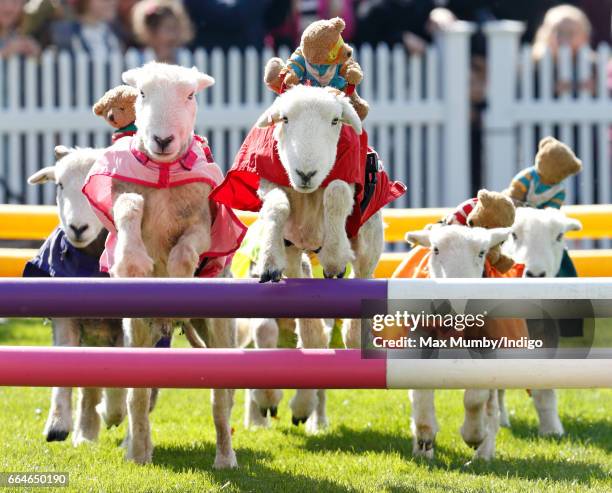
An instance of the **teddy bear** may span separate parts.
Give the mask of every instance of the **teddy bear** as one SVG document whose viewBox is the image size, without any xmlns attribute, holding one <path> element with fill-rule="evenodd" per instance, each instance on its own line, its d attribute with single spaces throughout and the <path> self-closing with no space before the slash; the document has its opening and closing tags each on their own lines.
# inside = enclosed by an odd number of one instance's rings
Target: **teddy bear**
<svg viewBox="0 0 612 493">
<path fill-rule="evenodd" d="M 534 166 L 524 169 L 515 176 L 507 189 L 503 192 L 515 201 L 519 205 L 524 205 L 539 208 L 551 207 L 560 208 L 563 204 L 566 196 L 564 181 L 565 179 L 578 173 L 582 170 L 582 163 L 576 156 L 569 146 L 550 136 L 542 139 L 539 143 Z"/>
<path fill-rule="evenodd" d="M 363 72 L 358 63 L 352 58 L 353 49 L 343 41 L 341 34 L 345 27 L 344 19 L 337 17 L 329 20 L 321 20 L 311 23 L 303 32 L 300 45 L 285 63 L 278 57 L 271 58 L 266 64 L 264 76 L 264 81 L 268 88 L 277 93 L 299 84 L 306 84 L 322 87 L 330 87 L 341 90 L 346 93 L 361 120 L 365 119 L 369 110 L 367 102 L 358 96 L 355 87 L 363 80 Z"/>
<path fill-rule="evenodd" d="M 138 95 L 138 90 L 133 87 L 125 85 L 120 85 L 109 90 L 94 104 L 93 109 L 94 114 L 103 117 L 115 130 L 112 137 L 113 143 L 120 138 L 126 136 L 134 135 L 137 129 L 134 124 L 136 118 L 135 109 L 135 102 Z"/>
<path fill-rule="evenodd" d="M 443 220 L 443 224 L 456 224 L 471 227 L 480 227 L 488 229 L 496 228 L 511 227 L 515 219 L 515 208 L 511 199 L 501 193 L 482 189 L 478 191 L 477 197 L 462 203 L 450 214 Z M 514 260 L 501 252 L 501 245 L 496 245 L 489 250 L 486 257 L 490 264 L 502 273 L 508 272 L 514 265 Z"/>
</svg>

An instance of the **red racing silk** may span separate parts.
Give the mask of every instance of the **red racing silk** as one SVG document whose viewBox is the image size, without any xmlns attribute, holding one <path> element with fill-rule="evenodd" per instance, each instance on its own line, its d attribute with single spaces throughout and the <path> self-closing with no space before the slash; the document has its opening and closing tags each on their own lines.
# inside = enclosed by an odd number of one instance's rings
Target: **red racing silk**
<svg viewBox="0 0 612 493">
<path fill-rule="evenodd" d="M 261 178 L 281 186 L 290 187 L 289 178 L 281 162 L 273 135 L 274 127 L 263 128 L 253 127 L 243 143 L 223 183 L 211 194 L 211 198 L 231 208 L 258 212 L 263 203 L 257 193 Z M 354 237 L 365 222 L 380 209 L 405 193 L 406 188 L 403 183 L 390 180 L 385 171 L 380 166 L 376 174 L 376 186 L 373 194 L 364 211 L 359 207 L 363 198 L 366 173 L 366 155 L 371 150 L 368 146 L 368 137 L 365 131 L 359 136 L 350 126 L 344 125 L 341 130 L 335 163 L 332 169 L 320 186 L 324 188 L 334 180 L 340 180 L 355 185 L 355 197 L 353 211 L 347 220 L 346 229 L 349 237 Z"/>
<path fill-rule="evenodd" d="M 88 199 L 95 213 L 109 232 L 103 253 L 100 259 L 100 270 L 108 273 L 114 262 L 114 255 L 117 239 L 117 232 L 112 213 L 112 181 L 118 180 L 155 188 L 169 188 L 197 182 L 207 183 L 213 189 L 220 184 L 223 178 L 222 172 L 213 159 L 209 147 L 201 137 L 194 136 L 191 145 L 184 155 L 173 163 L 162 163 L 151 160 L 146 154 L 136 148 L 136 139 L 132 137 L 125 137 L 118 140 L 98 159 L 90 171 L 85 181 L 83 192 Z M 212 219 L 211 232 L 211 245 L 209 250 L 200 254 L 200 267 L 197 277 L 216 277 L 231 261 L 233 254 L 239 247 L 247 229 L 228 206 L 215 201 L 209 197 L 209 201 Z"/>
</svg>

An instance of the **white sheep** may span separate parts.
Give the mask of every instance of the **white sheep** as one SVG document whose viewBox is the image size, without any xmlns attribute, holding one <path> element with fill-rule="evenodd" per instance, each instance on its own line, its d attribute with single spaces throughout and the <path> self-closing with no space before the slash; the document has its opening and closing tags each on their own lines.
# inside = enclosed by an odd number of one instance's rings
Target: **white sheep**
<svg viewBox="0 0 612 493">
<path fill-rule="evenodd" d="M 75 276 L 95 275 L 98 270 L 98 260 L 103 250 L 106 232 L 81 191 L 83 183 L 90 169 L 102 151 L 94 149 L 70 149 L 58 145 L 55 149 L 56 165 L 44 168 L 29 177 L 28 182 L 34 185 L 53 182 L 57 185 L 57 202 L 61 226 L 46 242 L 38 256 L 28 263 L 24 275 L 37 276 Z M 118 425 L 125 417 L 125 392 L 121 389 L 104 389 L 104 399 L 100 388 L 81 388 L 80 392 L 77 417 L 73 437 L 74 445 L 96 440 L 100 429 L 100 417 L 96 410 L 96 405 L 107 425 Z M 52 321 L 53 331 L 53 345 L 58 346 L 123 346 L 123 336 L 120 320 L 108 320 L 55 318 Z M 56 388 L 52 390 L 51 404 L 44 432 L 48 441 L 64 441 L 72 428 L 72 388 Z"/>
<path fill-rule="evenodd" d="M 262 114 L 256 125 L 262 128 L 275 124 L 274 135 L 281 163 L 289 178 L 290 186 L 280 186 L 264 179 L 260 181 L 258 193 L 263 202 L 258 218 L 263 224 L 260 240 L 261 249 L 256 270 L 261 282 L 280 280 L 282 275 L 291 278 L 311 277 L 309 265 L 303 258 L 303 252 L 316 251 L 326 277 L 343 277 L 347 263 L 352 263 L 354 277 L 371 278 L 383 248 L 383 225 L 380 210 L 367 220 L 355 237 L 349 239 L 346 230 L 347 219 L 354 208 L 355 186 L 344 181 L 336 179 L 321 187 L 334 166 L 342 124 L 350 125 L 358 135 L 362 133 L 361 121 L 347 98 L 322 88 L 297 86 L 278 97 L 269 109 Z M 293 423 L 307 422 L 307 431 L 314 432 L 327 426 L 324 390 L 299 389 L 290 403 Z M 329 330 L 321 319 L 300 319 L 295 322 L 299 348 L 324 348 L 329 346 Z M 276 409 L 281 394 L 267 391 L 251 391 L 251 403 L 247 402 L 247 408 L 252 407 L 251 417 L 256 421 L 260 410 Z M 360 320 L 344 323 L 343 338 L 347 347 L 360 347 Z M 275 332 L 268 322 L 262 326 L 270 337 L 268 344 L 275 345 Z M 255 344 L 263 348 L 266 344 Z"/>
<path fill-rule="evenodd" d="M 524 274 L 525 278 L 554 277 L 560 270 L 565 244 L 564 238 L 566 232 L 580 230 L 582 226 L 578 220 L 569 218 L 560 210 L 551 208 L 541 209 L 518 207 L 516 211 L 515 223 L 512 228 L 512 235 L 503 247 L 503 251 L 517 262 L 525 265 Z M 545 436 L 549 435 L 560 436 L 564 434 L 564 429 L 558 414 L 557 399 L 555 390 L 549 389 L 539 390 L 535 389 L 530 392 L 539 418 L 539 433 Z M 500 404 L 501 422 L 503 426 L 511 426 L 505 405 L 504 391 L 500 391 Z M 534 325 L 530 323 L 530 334 L 533 330 Z M 546 331 L 546 326 L 539 329 Z M 552 332 L 556 332 L 554 326 Z"/>
<path fill-rule="evenodd" d="M 111 203 L 105 203 L 114 220 L 108 225 L 111 235 L 116 227 L 116 242 L 114 252 L 107 250 L 111 275 L 115 277 L 193 277 L 197 269 L 203 267 L 200 256 L 211 249 L 227 247 L 212 243 L 216 236 L 229 234 L 236 229 L 229 223 L 236 217 L 219 206 L 213 214 L 209 205 L 209 193 L 223 176 L 218 166 L 208 162 L 204 149 L 193 133 L 197 107 L 195 94 L 214 83 L 213 79 L 197 70 L 152 62 L 140 68 L 129 70 L 123 74 L 123 81 L 139 90 L 136 106 L 136 124 L 138 131 L 134 137 L 121 139 L 104 154 L 107 163 L 99 162 L 89 176 L 85 191 L 94 203 L 102 204 L 104 192 L 96 197 L 96 179 L 105 179 L 99 168 L 121 166 L 121 159 L 137 160 L 132 169 L 124 166 L 123 171 L 142 175 L 139 180 L 155 180 L 145 185 L 113 176 L 112 183 L 106 183 L 101 187 L 106 194 L 112 189 Z M 149 418 L 149 398 L 151 389 L 128 389 L 128 406 L 129 428 L 126 440 L 127 459 L 142 464 L 151 462 L 153 451 Z M 217 436 L 215 468 L 237 467 L 237 463 L 231 440 L 230 416 L 233 403 L 233 390 L 213 389 L 212 394 L 212 407 Z M 146 319 L 123 319 L 126 344 L 132 347 L 151 347 L 161 334 L 171 330 L 171 322 Z M 235 347 L 235 326 L 231 319 L 193 320 L 193 325 L 211 347 Z M 214 274 L 225 275 L 227 270 L 225 263 L 221 262 Z M 211 256 L 205 268 L 224 258 Z"/>
<path fill-rule="evenodd" d="M 438 227 L 428 230 L 406 233 L 406 239 L 411 243 L 429 247 L 432 253 L 429 259 L 429 275 L 433 278 L 481 278 L 484 272 L 486 253 L 493 247 L 503 242 L 509 236 L 510 228 L 486 229 L 477 227 L 471 228 L 452 225 Z M 489 460 L 495 456 L 496 438 L 499 426 L 498 390 L 474 389 L 467 389 L 464 395 L 465 419 L 460 431 L 465 442 L 476 449 L 474 457 Z M 413 454 L 433 459 L 435 438 L 438 430 L 434 401 L 434 390 L 413 390 L 409 393 L 412 405 Z"/>
</svg>

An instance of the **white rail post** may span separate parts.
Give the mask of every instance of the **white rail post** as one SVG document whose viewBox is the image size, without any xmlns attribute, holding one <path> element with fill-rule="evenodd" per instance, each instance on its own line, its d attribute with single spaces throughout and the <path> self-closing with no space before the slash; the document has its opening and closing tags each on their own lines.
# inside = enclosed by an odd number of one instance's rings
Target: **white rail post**
<svg viewBox="0 0 612 493">
<path fill-rule="evenodd" d="M 508 186 L 515 173 L 517 153 L 517 142 L 514 134 L 516 122 L 512 117 L 513 107 L 516 103 L 516 96 L 520 38 L 525 28 L 524 23 L 513 21 L 496 21 L 487 23 L 483 28 L 487 38 L 487 95 L 488 107 L 484 119 L 484 184 L 488 189 L 500 191 Z"/>
<path fill-rule="evenodd" d="M 442 87 L 445 110 L 445 117 L 443 147 L 444 172 L 441 177 L 443 193 L 438 206 L 453 206 L 463 201 L 470 196 L 470 129 L 469 122 L 470 114 L 469 91 L 470 65 L 470 38 L 475 29 L 472 23 L 465 22 L 454 22 L 451 27 L 441 33 L 442 77 Z"/>
</svg>

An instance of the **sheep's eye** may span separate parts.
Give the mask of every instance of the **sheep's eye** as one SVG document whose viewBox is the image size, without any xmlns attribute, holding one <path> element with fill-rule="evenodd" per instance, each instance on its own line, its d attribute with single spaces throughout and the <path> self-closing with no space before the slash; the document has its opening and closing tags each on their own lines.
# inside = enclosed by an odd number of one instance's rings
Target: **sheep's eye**
<svg viewBox="0 0 612 493">
<path fill-rule="evenodd" d="M 140 94 L 142 98 L 145 98 L 145 95 L 143 91 L 141 89 Z"/>
<path fill-rule="evenodd" d="M 287 116 L 283 116 L 282 119 L 282 121 L 286 124 L 288 124 L 288 120 L 289 121 Z"/>
<path fill-rule="evenodd" d="M 335 126 L 336 125 L 339 123 L 339 118 L 334 118 L 331 123 L 331 124 Z"/>
<path fill-rule="evenodd" d="M 59 183 L 58 181 L 57 186 L 59 190 L 63 190 L 64 188 L 63 184 L 60 181 Z"/>
<path fill-rule="evenodd" d="M 487 251 L 484 250 L 480 251 L 478 255 L 480 259 L 484 258 L 484 256 L 486 252 Z"/>
<path fill-rule="evenodd" d="M 433 253 L 436 255 L 438 255 L 440 252 L 438 247 L 434 247 L 433 249 Z"/>
<path fill-rule="evenodd" d="M 515 232 L 512 232 L 512 236 L 513 240 L 517 240 L 518 238 Z"/>
<path fill-rule="evenodd" d="M 561 234 L 560 232 L 556 238 L 556 241 L 559 242 L 561 242 L 563 239 L 564 234 L 561 231 Z"/>
<path fill-rule="evenodd" d="M 189 100 L 193 100 L 194 96 L 194 92 L 193 92 L 189 94 L 187 98 Z"/>
</svg>

